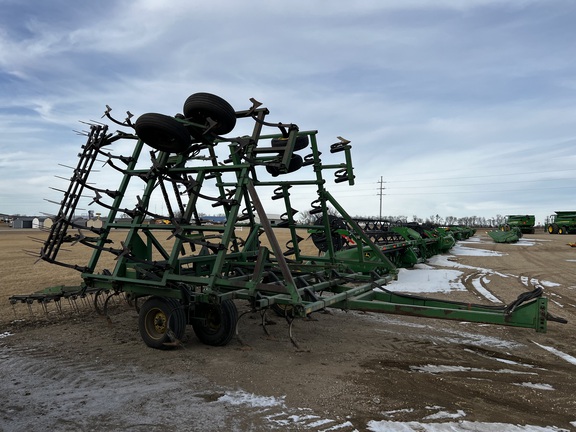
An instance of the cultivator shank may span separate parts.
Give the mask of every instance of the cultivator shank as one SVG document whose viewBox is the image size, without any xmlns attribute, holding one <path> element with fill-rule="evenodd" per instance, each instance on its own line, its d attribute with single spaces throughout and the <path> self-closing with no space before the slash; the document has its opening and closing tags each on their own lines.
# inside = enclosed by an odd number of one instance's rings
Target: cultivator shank
<svg viewBox="0 0 576 432">
<path fill-rule="evenodd" d="M 249 109 L 235 112 L 225 100 L 207 93 L 196 93 L 185 101 L 183 113 L 174 117 L 153 113 L 141 115 L 134 124 L 129 116 L 123 123 L 112 118 L 108 109 L 107 117 L 128 131 L 109 133 L 106 126 L 92 125 L 54 224 L 39 256 L 44 261 L 79 270 L 83 283 L 78 287 L 54 287 L 33 295 L 11 297 L 12 304 L 77 298 L 104 293 L 129 295 L 129 300 L 146 299 L 139 311 L 139 328 L 146 345 L 167 349 L 183 336 L 185 326 L 190 323 L 200 341 L 211 345 L 225 345 L 234 333 L 238 316 L 234 300 L 245 300 L 254 311 L 280 310 L 289 320 L 331 307 L 525 326 L 544 332 L 546 300 L 539 295 L 524 301 L 522 312 L 455 303 L 394 294 L 381 288 L 397 277 L 399 267 L 409 267 L 451 247 L 462 231 L 352 219 L 328 191 L 325 175 L 331 173 L 334 182 L 354 184 L 350 141 L 341 138 L 330 146 L 330 156 L 323 158 L 317 140 L 317 131 L 301 131 L 295 124 L 266 121 L 269 111 L 254 99 Z M 86 228 L 75 222 L 74 215 L 85 191 L 93 193 L 90 203 L 108 211 L 100 228 Z M 57 257 L 64 242 L 91 248 L 92 255 L 88 263 L 70 262 Z M 297 223 L 293 200 L 311 195 L 310 211 L 317 219 L 310 225 Z M 116 155 L 102 149 L 112 144 L 131 144 L 131 156 Z M 209 207 L 224 214 L 226 222 L 218 225 L 202 216 Z M 251 134 L 226 137 L 240 121 L 251 123 Z M 285 209 L 278 220 L 272 220 L 265 208 L 268 204 Z M 98 154 L 108 160 L 98 173 L 91 168 Z M 93 185 L 118 177 L 118 187 L 113 189 Z M 281 229 L 289 240 L 282 246 L 277 237 Z M 308 235 L 316 248 L 309 249 Z"/>
</svg>

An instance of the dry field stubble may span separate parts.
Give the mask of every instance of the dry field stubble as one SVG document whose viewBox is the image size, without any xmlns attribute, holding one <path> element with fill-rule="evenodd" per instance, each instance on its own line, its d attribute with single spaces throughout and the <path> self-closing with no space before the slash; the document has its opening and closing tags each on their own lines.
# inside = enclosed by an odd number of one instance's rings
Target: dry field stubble
<svg viewBox="0 0 576 432">
<path fill-rule="evenodd" d="M 65 285 L 74 286 L 81 284 L 80 271 L 48 263 L 42 260 L 38 260 L 37 256 L 42 245 L 38 240 L 44 241 L 48 233 L 35 229 L 26 229 L 16 230 L 5 227 L 0 229 L 0 325 L 22 317 L 25 307 L 19 304 L 15 313 L 8 300 L 11 295 L 28 294 L 53 286 Z M 79 244 L 74 245 L 67 243 L 62 246 L 57 258 L 60 261 L 84 266 L 88 263 L 92 255 L 93 249 Z M 302 252 L 310 256 L 316 256 L 318 252 L 306 231 L 301 229 L 297 234 L 304 239 L 300 244 Z M 105 269 L 113 269 L 115 265 L 115 256 L 110 253 L 103 253 L 95 271 L 99 272 Z M 126 231 L 113 231 L 109 237 L 114 241 L 107 247 L 121 248 L 120 243 L 126 237 Z M 290 239 L 289 231 L 282 229 L 275 229 L 275 234 L 282 249 Z M 38 304 L 32 305 L 35 318 L 42 318 L 43 311 Z M 167 248 L 171 243 L 170 232 L 166 231 L 162 245 Z M 237 237 L 244 238 L 248 233 L 248 228 L 237 229 Z M 269 242 L 265 235 L 261 235 L 262 245 L 269 246 Z M 52 307 L 50 312 L 56 312 L 56 308 Z M 162 233 L 158 239 L 163 240 Z M 37 255 L 32 257 L 28 252 Z M 157 255 L 152 259 L 159 259 Z"/>
</svg>

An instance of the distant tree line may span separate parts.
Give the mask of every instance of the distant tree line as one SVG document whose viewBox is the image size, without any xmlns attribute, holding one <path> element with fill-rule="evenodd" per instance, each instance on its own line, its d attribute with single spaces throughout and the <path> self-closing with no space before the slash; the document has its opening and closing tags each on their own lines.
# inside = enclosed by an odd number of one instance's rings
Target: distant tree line
<svg viewBox="0 0 576 432">
<path fill-rule="evenodd" d="M 392 215 L 382 216 L 382 220 L 393 222 L 408 223 L 430 224 L 437 225 L 457 225 L 473 227 L 496 227 L 504 223 L 505 216 L 501 215 L 497 215 L 489 218 L 476 216 L 467 216 L 463 217 L 449 216 L 443 217 L 437 214 L 422 218 L 414 214 L 411 218 L 405 215 Z M 302 224 L 308 225 L 311 224 L 321 215 L 311 214 L 309 211 L 299 212 L 298 221 Z M 357 215 L 352 218 L 367 220 L 379 220 L 378 216 L 361 216 Z M 329 208 L 327 213 L 338 216 L 337 212 L 333 209 Z"/>
</svg>

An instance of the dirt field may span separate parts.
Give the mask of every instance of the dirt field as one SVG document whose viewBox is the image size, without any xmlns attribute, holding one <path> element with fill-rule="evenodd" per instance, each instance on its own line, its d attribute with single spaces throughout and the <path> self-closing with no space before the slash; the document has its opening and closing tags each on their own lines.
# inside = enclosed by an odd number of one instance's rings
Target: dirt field
<svg viewBox="0 0 576 432">
<path fill-rule="evenodd" d="M 136 311 L 121 303 L 112 308 L 110 322 L 87 307 L 79 315 L 66 306 L 60 316 L 53 306 L 48 316 L 35 304 L 32 316 L 25 305 L 10 306 L 8 296 L 27 293 L 55 284 L 79 284 L 78 272 L 39 262 L 24 253 L 24 249 L 36 251 L 41 247 L 29 238 L 33 231 L 0 230 L 0 380 L 5 398 L 0 407 L 0 431 L 83 431 L 102 430 L 135 431 L 256 431 L 279 430 L 343 431 L 418 430 L 576 430 L 576 249 L 568 246 L 576 237 L 543 234 L 525 235 L 523 245 L 494 244 L 482 231 L 465 247 L 503 252 L 502 256 L 461 255 L 450 258 L 450 269 L 459 264 L 460 279 L 466 290 L 433 296 L 491 304 L 482 293 L 486 290 L 506 304 L 536 284 L 544 284 L 550 312 L 570 320 L 568 324 L 549 323 L 547 334 L 525 329 L 334 310 L 329 314 L 315 314 L 311 320 L 298 320 L 293 329 L 300 348 L 290 343 L 287 324 L 280 318 L 269 316 L 268 335 L 262 330 L 260 315 L 247 313 L 239 320 L 239 337 L 223 348 L 202 345 L 188 327 L 184 347 L 168 352 L 150 349 L 140 340 Z M 238 302 L 239 313 L 249 310 Z"/>
</svg>

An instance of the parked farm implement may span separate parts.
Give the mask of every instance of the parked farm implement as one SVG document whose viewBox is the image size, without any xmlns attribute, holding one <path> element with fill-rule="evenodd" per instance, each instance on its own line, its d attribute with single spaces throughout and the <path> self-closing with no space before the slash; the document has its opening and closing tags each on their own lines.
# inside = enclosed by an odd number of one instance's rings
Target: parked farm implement
<svg viewBox="0 0 576 432">
<path fill-rule="evenodd" d="M 253 98 L 248 109 L 236 112 L 225 100 L 208 93 L 195 93 L 186 100 L 182 113 L 173 117 L 156 113 L 142 114 L 133 124 L 130 112 L 124 121 L 113 119 L 108 108 L 104 116 L 124 130 L 111 133 L 106 124 L 92 123 L 54 222 L 39 254 L 43 261 L 79 271 L 82 281 L 79 286 L 54 286 L 37 293 L 10 297 L 13 305 L 94 299 L 97 309 L 106 314 L 107 304 L 121 294 L 139 306 L 138 327 L 147 346 L 167 350 L 183 338 L 186 326 L 190 324 L 201 343 L 225 346 L 235 334 L 238 320 L 237 301 L 245 301 L 251 311 L 265 313 L 270 309 L 283 314 L 291 325 L 294 320 L 328 308 L 358 310 L 525 327 L 544 333 L 551 318 L 541 288 L 521 295 L 510 304 L 497 307 L 433 299 L 394 293 L 384 287 L 397 277 L 399 266 L 409 267 L 453 246 L 455 236 L 467 236 L 465 229 L 383 225 L 379 222 L 354 220 L 328 191 L 326 173 L 332 173 L 334 182 L 354 184 L 350 142 L 342 137 L 328 148 L 330 155 L 322 155 L 315 130 L 302 131 L 293 123 L 268 122 L 269 111 Z M 109 211 L 102 228 L 79 226 L 73 217 L 86 193 L 92 195 L 91 202 Z M 311 212 L 317 218 L 310 226 L 297 223 L 292 201 L 294 196 L 311 196 Z M 225 225 L 206 223 L 198 210 L 207 204 L 225 213 Z M 62 252 L 79 246 L 92 249 L 92 256 L 87 263 L 62 258 Z M 280 223 L 272 227 L 263 202 L 273 203 L 284 208 Z M 250 124 L 250 135 L 226 137 L 240 121 Z M 319 253 L 306 253 L 300 244 L 309 233 Z M 130 156 L 116 155 L 109 149 L 113 144 L 132 149 Z M 275 233 L 283 229 L 290 240 L 282 246 Z M 119 176 L 118 187 L 108 190 L 109 179 Z M 105 165 L 94 170 L 96 158 L 105 158 Z M 341 163 L 327 162 L 341 156 Z"/>
<path fill-rule="evenodd" d="M 507 230 L 497 229 L 487 232 L 487 234 L 497 243 L 514 243 L 518 242 L 523 235 L 521 231 L 518 227 L 513 227 Z"/>
</svg>

